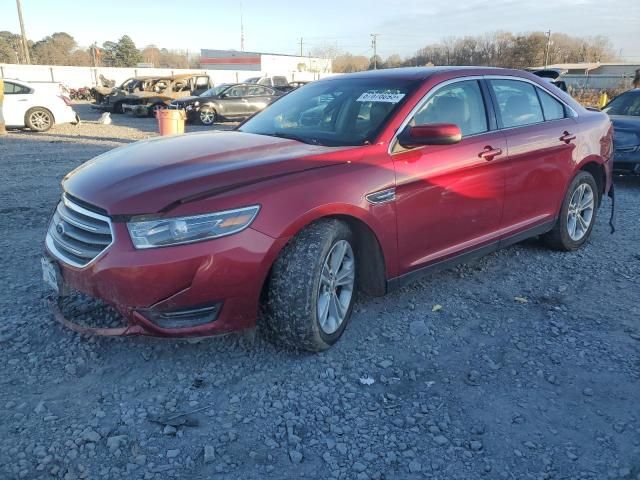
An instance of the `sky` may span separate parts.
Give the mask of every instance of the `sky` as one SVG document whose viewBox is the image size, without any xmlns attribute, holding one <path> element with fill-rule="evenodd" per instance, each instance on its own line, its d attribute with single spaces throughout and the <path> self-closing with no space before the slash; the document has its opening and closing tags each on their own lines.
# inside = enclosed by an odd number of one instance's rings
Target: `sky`
<svg viewBox="0 0 640 480">
<path fill-rule="evenodd" d="M 378 53 L 384 57 L 394 53 L 409 56 L 423 46 L 450 36 L 474 35 L 498 30 L 521 32 L 550 30 L 576 36 L 604 35 L 610 38 L 618 54 L 626 61 L 640 61 L 640 0 L 464 0 L 460 1 L 400 0 L 326 0 L 309 2 L 302 0 L 110 0 L 98 1 L 44 0 L 22 0 L 25 25 L 28 38 L 36 40 L 58 31 L 64 31 L 72 35 L 81 46 L 117 39 L 127 33 L 139 48 L 151 44 L 171 49 L 180 49 L 198 53 L 201 48 L 222 49 L 240 49 L 240 21 L 241 3 L 244 22 L 245 51 L 299 54 L 301 37 L 305 56 L 315 48 L 331 45 L 358 55 L 372 56 L 370 33 L 378 33 Z M 20 32 L 15 0 L 0 0 L 0 30 Z"/>
</svg>

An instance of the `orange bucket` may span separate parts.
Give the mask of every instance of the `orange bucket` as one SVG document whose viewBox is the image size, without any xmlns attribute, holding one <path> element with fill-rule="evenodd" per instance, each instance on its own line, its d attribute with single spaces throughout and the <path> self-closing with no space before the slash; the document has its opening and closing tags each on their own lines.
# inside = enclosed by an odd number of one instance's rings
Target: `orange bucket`
<svg viewBox="0 0 640 480">
<path fill-rule="evenodd" d="M 180 134 L 184 134 L 185 128 L 186 113 L 182 110 L 172 109 L 160 109 L 156 111 L 156 116 L 158 123 L 160 136 L 167 136 Z"/>
</svg>

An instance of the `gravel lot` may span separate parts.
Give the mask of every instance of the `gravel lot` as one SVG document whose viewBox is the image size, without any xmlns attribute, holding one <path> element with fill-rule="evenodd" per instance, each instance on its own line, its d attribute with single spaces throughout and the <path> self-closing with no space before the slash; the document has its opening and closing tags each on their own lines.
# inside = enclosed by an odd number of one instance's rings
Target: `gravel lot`
<svg viewBox="0 0 640 480">
<path fill-rule="evenodd" d="M 612 236 L 606 224 L 610 203 L 605 203 L 589 246 L 571 255 L 547 251 L 537 241 L 529 241 L 466 265 L 437 274 L 383 298 L 360 298 L 343 339 L 328 352 L 314 355 L 289 352 L 273 347 L 260 336 L 237 335 L 197 341 L 172 341 L 144 338 L 108 339 L 82 337 L 57 325 L 45 305 L 39 260 L 47 220 L 60 195 L 59 181 L 66 172 L 103 151 L 154 134 L 154 120 L 113 115 L 114 125 L 96 125 L 97 115 L 81 104 L 82 125 L 57 127 L 47 134 L 13 132 L 0 140 L 1 177 L 0 214 L 2 260 L 0 302 L 0 478 L 262 479 L 301 478 L 374 479 L 623 479 L 640 477 L 640 230 L 637 219 L 640 197 L 640 179 L 618 179 L 618 231 Z"/>
</svg>

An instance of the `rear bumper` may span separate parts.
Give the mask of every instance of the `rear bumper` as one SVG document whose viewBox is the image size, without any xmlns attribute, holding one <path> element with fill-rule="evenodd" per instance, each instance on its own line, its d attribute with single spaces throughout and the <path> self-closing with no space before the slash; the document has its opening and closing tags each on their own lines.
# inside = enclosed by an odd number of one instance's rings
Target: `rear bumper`
<svg viewBox="0 0 640 480">
<path fill-rule="evenodd" d="M 79 119 L 78 115 L 72 107 L 68 107 L 54 113 L 55 121 L 57 124 L 70 123 L 78 123 Z"/>
<path fill-rule="evenodd" d="M 126 325 L 120 329 L 85 328 L 65 318 L 59 310 L 53 307 L 54 314 L 58 320 L 73 330 L 100 335 L 144 335 L 164 337 L 196 337 L 216 335 L 249 328 L 255 326 L 262 287 L 275 256 L 286 240 L 277 240 L 249 228 L 238 234 L 209 241 L 180 246 L 141 250 L 134 250 L 124 224 L 114 224 L 114 243 L 84 268 L 77 268 L 66 264 L 55 256 L 54 252 L 46 248 L 46 254 L 59 265 L 64 284 L 72 289 L 102 300 L 116 309 L 126 319 Z M 201 309 L 204 313 L 199 316 L 190 314 Z M 180 326 L 183 319 L 185 327 Z"/>
</svg>

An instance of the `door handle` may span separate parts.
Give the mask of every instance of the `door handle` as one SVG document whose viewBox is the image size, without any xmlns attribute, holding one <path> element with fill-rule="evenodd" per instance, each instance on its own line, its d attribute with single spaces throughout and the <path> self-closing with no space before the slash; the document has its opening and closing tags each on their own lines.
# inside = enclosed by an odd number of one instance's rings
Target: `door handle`
<svg viewBox="0 0 640 480">
<path fill-rule="evenodd" d="M 18 99 L 17 101 L 21 102 L 25 102 L 29 100 L 27 99 Z"/>
<path fill-rule="evenodd" d="M 567 131 L 564 131 L 562 136 L 558 139 L 563 142 L 567 143 L 567 144 L 576 139 L 576 135 L 572 134 Z"/>
<path fill-rule="evenodd" d="M 494 149 L 494 148 L 490 146 L 486 146 L 483 151 L 478 154 L 479 157 L 489 161 L 493 160 L 495 157 L 502 154 L 502 150 L 499 148 Z"/>
</svg>

